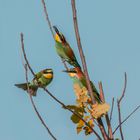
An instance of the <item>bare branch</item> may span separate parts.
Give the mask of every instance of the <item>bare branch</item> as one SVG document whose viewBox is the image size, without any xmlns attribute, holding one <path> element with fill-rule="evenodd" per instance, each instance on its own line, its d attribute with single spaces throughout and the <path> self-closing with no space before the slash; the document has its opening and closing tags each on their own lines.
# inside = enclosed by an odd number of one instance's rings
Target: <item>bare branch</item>
<svg viewBox="0 0 140 140">
<path fill-rule="evenodd" d="M 100 97 L 101 101 L 104 103 L 105 102 L 105 98 L 103 88 L 101 80 L 98 85 L 99 85 Z"/>
<path fill-rule="evenodd" d="M 28 82 L 29 84 L 28 79 L 28 67 L 33 75 L 34 75 L 34 73 L 31 67 L 30 66 L 30 65 L 26 56 L 26 54 L 24 48 L 24 44 L 23 35 L 21 32 L 21 40 L 22 46 L 21 44 L 22 48 L 22 49 L 25 61 L 26 61 L 25 65 L 23 60 L 22 63 L 25 70 L 25 74 L 27 86 L 27 89 L 28 87 L 27 91 L 29 95 L 31 103 L 36 113 L 36 114 L 43 125 L 46 129 L 50 136 L 55 140 L 57 140 L 50 130 L 48 126 L 46 125 L 39 112 L 37 109 L 32 97 L 31 93 L 30 95 L 29 87 Z"/>
<path fill-rule="evenodd" d="M 46 5 L 44 0 L 42 0 L 42 2 L 44 10 L 46 20 L 48 24 L 50 30 L 53 38 L 55 42 L 55 40 L 54 33 L 52 27 L 51 20 L 50 22 L 49 16 Z M 65 68 L 68 70 L 68 68 L 65 62 L 61 59 L 62 63 L 63 63 Z"/>
<path fill-rule="evenodd" d="M 118 111 L 119 119 L 120 128 L 119 126 L 120 129 L 120 132 L 122 140 L 124 140 L 123 132 L 122 132 L 121 119 L 121 111 L 120 107 L 119 100 L 117 100 Z"/>
<path fill-rule="evenodd" d="M 48 25 L 50 29 L 53 39 L 54 37 L 54 33 L 52 27 L 51 20 L 50 22 L 49 16 L 47 10 L 46 5 L 44 0 L 42 0 L 42 2 L 44 10 L 46 20 L 48 23 Z M 55 40 L 55 39 L 54 38 L 54 40 Z"/>
<path fill-rule="evenodd" d="M 68 110 L 78 117 L 80 119 L 86 124 L 84 125 L 87 125 L 97 137 L 99 140 L 101 140 L 101 138 L 97 132 L 86 122 L 83 118 L 81 118 L 80 114 L 77 113 L 70 109 L 63 103 L 59 100 L 45 88 L 43 88 L 45 92 L 46 91 L 48 94 L 48 95 L 52 97 L 55 101 L 61 105 L 62 105 L 62 107 L 66 108 Z"/>
<path fill-rule="evenodd" d="M 21 46 L 24 57 L 25 60 L 28 67 L 33 75 L 35 76 L 35 74 L 30 65 L 26 56 L 26 53 L 24 47 L 24 37 L 23 33 L 20 34 L 21 40 Z"/>
<path fill-rule="evenodd" d="M 113 113 L 114 105 L 114 98 L 113 96 L 112 102 L 110 115 L 110 118 L 109 119 L 111 123 Z"/>
<path fill-rule="evenodd" d="M 76 9 L 75 0 L 71 0 L 72 9 L 73 15 L 73 20 L 75 32 L 77 43 L 78 48 L 80 55 L 80 56 L 82 63 L 83 68 L 86 79 L 86 81 L 89 93 L 93 103 L 93 104 L 97 103 L 95 101 L 95 99 L 93 95 L 92 88 L 90 82 L 90 80 L 87 68 L 85 57 L 83 51 L 81 42 L 80 37 L 79 31 L 77 18 Z"/>
<path fill-rule="evenodd" d="M 111 125 L 108 114 L 105 115 L 107 125 L 108 127 L 108 133 L 111 140 L 113 139 L 112 129 Z M 99 83 L 100 97 L 103 103 L 105 103 L 105 98 L 103 89 L 102 82 L 99 82 Z"/>
<path fill-rule="evenodd" d="M 125 78 L 123 91 L 121 96 L 119 100 L 118 99 L 119 105 L 120 103 L 124 97 L 126 89 L 127 83 L 127 75 L 125 71 Z"/>
<path fill-rule="evenodd" d="M 121 109 L 120 105 L 123 98 L 124 98 L 126 89 L 127 81 L 127 76 L 125 72 L 125 78 L 123 91 L 121 96 L 120 99 L 117 100 L 118 112 L 119 120 L 120 128 L 119 126 L 120 130 L 120 133 L 122 140 L 124 140 L 124 138 L 122 130 L 121 121 L 122 123 L 121 118 Z"/>
<path fill-rule="evenodd" d="M 119 129 L 121 125 L 125 123 L 136 111 L 140 108 L 140 105 L 138 105 L 126 118 L 117 126 L 113 132 L 114 135 L 115 133 L 118 129 Z"/>
</svg>

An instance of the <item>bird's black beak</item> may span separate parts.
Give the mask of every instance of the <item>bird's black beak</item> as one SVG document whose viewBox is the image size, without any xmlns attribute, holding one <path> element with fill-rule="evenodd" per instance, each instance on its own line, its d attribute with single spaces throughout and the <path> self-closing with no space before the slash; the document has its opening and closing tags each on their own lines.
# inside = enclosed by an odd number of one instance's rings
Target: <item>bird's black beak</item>
<svg viewBox="0 0 140 140">
<path fill-rule="evenodd" d="M 72 70 L 64 70 L 61 72 L 72 73 L 76 73 L 76 71 Z"/>
<path fill-rule="evenodd" d="M 59 35 L 60 35 L 59 31 L 56 26 L 53 26 L 54 31 Z"/>
<path fill-rule="evenodd" d="M 69 72 L 71 71 L 67 70 L 62 70 L 62 72 L 70 73 Z"/>
</svg>

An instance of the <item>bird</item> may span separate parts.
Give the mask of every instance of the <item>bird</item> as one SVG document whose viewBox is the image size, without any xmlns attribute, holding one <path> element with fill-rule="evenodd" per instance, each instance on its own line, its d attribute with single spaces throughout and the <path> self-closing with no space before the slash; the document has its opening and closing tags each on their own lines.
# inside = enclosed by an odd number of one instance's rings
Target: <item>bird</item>
<svg viewBox="0 0 140 140">
<path fill-rule="evenodd" d="M 85 76 L 81 69 L 78 67 L 74 67 L 76 68 L 72 68 L 68 70 L 63 70 L 63 72 L 65 72 L 69 73 L 69 75 L 71 78 L 74 84 L 78 84 L 81 88 L 84 87 L 87 89 L 88 89 Z M 93 93 L 93 95 L 97 103 L 101 103 L 101 101 L 99 93 L 96 88 L 92 81 L 90 81 Z"/>
<path fill-rule="evenodd" d="M 54 29 L 56 34 L 55 33 L 54 39 L 55 37 L 55 46 L 57 54 L 62 58 L 62 60 L 67 62 L 71 65 L 75 67 L 77 67 L 81 68 L 72 49 L 64 36 L 61 32 L 60 33 L 56 26 L 53 26 Z"/>
<path fill-rule="evenodd" d="M 28 82 L 28 85 L 27 83 L 15 84 L 15 86 L 29 92 L 32 96 L 36 96 L 36 95 L 38 88 L 44 88 L 50 84 L 53 78 L 53 70 L 49 68 L 50 69 L 46 69 L 39 71 L 41 72 L 36 73 L 34 78 L 33 78 L 31 82 Z"/>
</svg>

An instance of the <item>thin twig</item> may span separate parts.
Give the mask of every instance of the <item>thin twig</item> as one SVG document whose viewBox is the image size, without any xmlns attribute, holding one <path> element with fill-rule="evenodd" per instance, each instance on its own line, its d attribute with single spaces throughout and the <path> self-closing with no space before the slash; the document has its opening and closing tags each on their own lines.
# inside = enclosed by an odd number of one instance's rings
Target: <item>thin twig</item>
<svg viewBox="0 0 140 140">
<path fill-rule="evenodd" d="M 52 97 L 55 101 L 61 105 L 62 105 L 62 107 L 66 108 L 68 110 L 78 117 L 80 119 L 86 124 L 84 125 L 87 125 L 97 137 L 99 140 L 101 140 L 101 138 L 97 132 L 83 119 L 80 115 L 80 114 L 77 113 L 70 109 L 63 103 L 59 100 L 52 94 L 51 95 L 51 91 L 50 93 L 46 88 L 43 88 L 45 92 L 46 91 L 48 94 L 48 95 Z"/>
<path fill-rule="evenodd" d="M 113 113 L 114 105 L 114 98 L 113 96 L 111 107 L 110 118 L 109 119 L 111 123 Z"/>
<path fill-rule="evenodd" d="M 78 25 L 77 16 L 76 9 L 75 0 L 71 0 L 72 10 L 73 16 L 73 20 L 75 32 L 77 43 L 78 48 L 80 55 L 80 56 L 82 63 L 83 68 L 85 76 L 88 89 L 90 96 L 92 100 L 93 104 L 95 104 L 95 99 L 93 95 L 92 88 L 90 82 L 90 80 L 87 68 L 85 57 L 83 51 L 81 42 L 80 37 Z"/>
<path fill-rule="evenodd" d="M 40 114 L 36 107 L 35 103 L 34 102 L 31 93 L 30 95 L 29 87 L 28 82 L 29 84 L 28 79 L 28 67 L 29 69 L 34 76 L 35 74 L 30 65 L 26 56 L 25 50 L 24 47 L 24 42 L 23 35 L 21 32 L 21 45 L 24 58 L 26 63 L 24 65 L 24 60 L 22 60 L 22 64 L 25 70 L 25 74 L 27 86 L 27 91 L 29 95 L 31 103 L 36 113 L 36 114 L 43 125 L 46 129 L 50 136 L 55 140 L 57 140 L 48 127 L 45 123 Z"/>
<path fill-rule="evenodd" d="M 49 17 L 47 10 L 46 5 L 44 0 L 42 0 L 42 2 L 44 10 L 46 20 L 48 23 L 48 25 L 50 29 L 53 39 L 54 38 L 54 34 L 51 23 Z M 54 39 L 54 40 L 55 40 L 56 39 Z"/>
<path fill-rule="evenodd" d="M 125 77 L 124 86 L 122 94 L 119 100 L 118 99 L 119 105 L 120 103 L 124 97 L 125 95 L 126 88 L 127 84 L 127 75 L 125 71 L 125 75 L 124 73 Z"/>
<path fill-rule="evenodd" d="M 120 129 L 120 126 L 126 122 L 140 107 L 140 105 L 138 105 L 126 118 L 117 126 L 113 132 L 114 135 L 115 133 L 118 129 L 119 127 Z"/>
<path fill-rule="evenodd" d="M 105 116 L 108 128 L 109 139 L 110 138 L 112 140 L 113 138 L 112 129 L 111 124 L 109 119 L 108 112 Z M 105 98 L 103 89 L 102 82 L 99 82 L 99 83 L 100 97 L 103 103 L 105 103 Z"/>
<path fill-rule="evenodd" d="M 99 140 L 101 140 L 101 138 L 97 132 L 82 118 L 81 118 L 80 114 L 77 113 L 70 109 L 63 103 L 54 96 L 53 97 L 53 93 L 52 95 L 47 89 L 43 88 L 45 92 L 46 91 L 48 94 L 49 95 L 56 101 L 64 107 L 75 115 L 85 123 L 85 125 L 87 125 L 93 132 L 95 134 Z M 27 63 L 27 67 L 28 65 L 30 72 L 32 70 L 33 71 L 28 61 L 25 51 L 24 50 L 24 45 L 22 45 L 23 49 L 21 49 L 25 52 L 22 52 L 24 53 L 24 57 L 25 61 Z M 23 39 L 23 33 L 21 37 L 22 39 L 21 38 L 22 44 L 24 44 Z M 34 71 L 32 74 L 34 75 Z"/>
<path fill-rule="evenodd" d="M 23 33 L 20 34 L 21 40 L 21 46 L 24 58 L 28 67 L 33 75 L 35 76 L 35 74 L 30 65 L 26 56 L 26 53 L 24 47 L 24 37 Z"/>
<path fill-rule="evenodd" d="M 120 128 L 120 133 L 122 140 L 124 140 L 124 138 L 122 130 L 121 121 L 122 123 L 121 114 L 121 107 L 120 106 L 122 105 L 120 105 L 123 98 L 124 98 L 126 89 L 127 81 L 127 76 L 125 72 L 125 78 L 123 91 L 121 96 L 117 101 L 118 110 L 119 122 L 120 125 L 119 130 Z"/>
<path fill-rule="evenodd" d="M 28 73 L 27 64 L 25 64 L 25 68 L 24 66 L 25 70 L 26 79 L 28 90 L 27 88 L 28 95 L 29 93 L 30 100 L 35 112 L 36 112 L 36 114 L 43 125 L 46 129 L 50 136 L 55 140 L 57 140 L 48 127 L 42 118 L 36 107 L 35 103 L 34 102 L 31 94 L 30 94 L 28 82 Z"/>
<path fill-rule="evenodd" d="M 47 9 L 46 4 L 44 0 L 42 0 L 42 2 L 44 10 L 46 20 L 48 24 L 50 30 L 53 38 L 55 42 L 55 38 L 52 26 L 51 21 L 49 18 L 49 15 Z M 68 70 L 68 68 L 65 62 L 61 59 L 62 63 L 63 63 L 65 68 Z"/>
</svg>

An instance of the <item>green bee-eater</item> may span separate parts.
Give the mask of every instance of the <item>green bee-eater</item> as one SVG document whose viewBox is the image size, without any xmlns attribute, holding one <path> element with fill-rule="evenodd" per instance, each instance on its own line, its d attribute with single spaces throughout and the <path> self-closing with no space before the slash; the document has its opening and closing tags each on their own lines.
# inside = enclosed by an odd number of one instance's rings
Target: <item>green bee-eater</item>
<svg viewBox="0 0 140 140">
<path fill-rule="evenodd" d="M 63 60 L 68 62 L 69 64 L 74 66 L 75 67 L 80 67 L 79 63 L 78 62 L 72 49 L 69 44 L 66 40 L 63 34 L 59 32 L 59 31 L 54 25 L 53 27 L 56 33 L 55 36 L 55 45 L 57 53 Z"/>
<path fill-rule="evenodd" d="M 62 72 L 66 72 L 70 74 L 69 75 L 73 81 L 74 84 L 78 84 L 81 88 L 84 87 L 86 87 L 87 89 L 86 79 L 84 75 L 84 74 L 80 68 L 76 67 L 77 68 L 73 68 L 69 70 L 65 70 Z M 93 92 L 94 97 L 97 102 L 97 103 L 101 103 L 100 96 L 96 88 L 92 82 L 91 83 L 91 84 Z"/>
<path fill-rule="evenodd" d="M 49 85 L 53 78 L 53 70 L 51 69 L 45 69 L 41 71 L 36 74 L 34 75 L 36 75 L 31 82 L 30 81 L 27 86 L 27 83 L 15 84 L 15 86 L 22 89 L 27 91 L 29 86 L 29 93 L 34 96 L 36 96 L 36 93 L 39 87 L 42 88 L 47 87 L 45 86 Z"/>
</svg>

